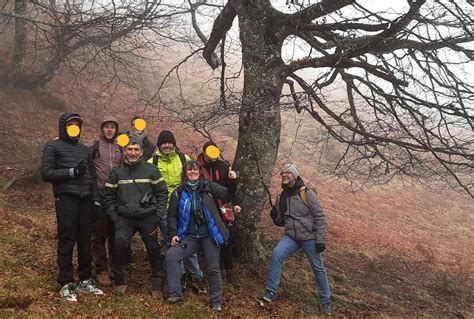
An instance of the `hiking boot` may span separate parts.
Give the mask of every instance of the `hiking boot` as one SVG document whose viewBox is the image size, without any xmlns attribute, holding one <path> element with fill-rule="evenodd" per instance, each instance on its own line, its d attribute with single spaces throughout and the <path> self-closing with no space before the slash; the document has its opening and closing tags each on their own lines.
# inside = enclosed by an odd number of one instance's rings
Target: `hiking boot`
<svg viewBox="0 0 474 319">
<path fill-rule="evenodd" d="M 330 315 L 332 311 L 331 307 L 329 303 L 324 303 L 326 304 L 320 304 L 320 312 L 325 315 Z"/>
<path fill-rule="evenodd" d="M 79 284 L 77 286 L 77 291 L 81 292 L 90 293 L 96 295 L 104 295 L 103 291 L 97 287 L 97 286 L 94 279 L 93 278 L 89 278 L 91 279 L 80 281 Z"/>
<path fill-rule="evenodd" d="M 202 278 L 200 279 L 195 279 L 193 278 L 189 284 L 189 285 L 193 290 L 196 294 L 203 294 L 207 293 L 207 290 L 205 286 Z"/>
<path fill-rule="evenodd" d="M 102 272 L 100 272 L 96 277 L 97 281 L 101 286 L 106 287 L 110 287 L 112 286 L 112 282 L 109 276 L 108 272 L 104 271 Z"/>
<path fill-rule="evenodd" d="M 212 310 L 216 312 L 220 312 L 222 311 L 222 307 L 221 304 L 216 304 L 212 306 Z"/>
<path fill-rule="evenodd" d="M 166 302 L 171 304 L 183 302 L 183 297 L 181 296 L 173 296 L 169 297 L 166 301 Z"/>
<path fill-rule="evenodd" d="M 114 286 L 114 294 L 118 296 L 121 296 L 125 294 L 126 293 L 127 285 L 118 285 Z"/>
<path fill-rule="evenodd" d="M 269 290 L 266 290 L 266 291 L 262 297 L 261 299 L 266 302 L 269 303 L 273 302 L 276 298 L 276 293 Z"/>
<path fill-rule="evenodd" d="M 73 283 L 68 283 L 62 287 L 59 293 L 62 298 L 67 301 L 73 302 L 77 302 L 76 287 L 77 286 Z"/>
</svg>

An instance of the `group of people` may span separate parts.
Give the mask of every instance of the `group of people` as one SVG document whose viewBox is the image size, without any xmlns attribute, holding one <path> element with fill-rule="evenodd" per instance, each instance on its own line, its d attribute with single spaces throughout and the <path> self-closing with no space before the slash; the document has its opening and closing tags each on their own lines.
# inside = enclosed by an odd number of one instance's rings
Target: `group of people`
<svg viewBox="0 0 474 319">
<path fill-rule="evenodd" d="M 58 231 L 57 261 L 59 268 L 58 282 L 61 286 L 60 296 L 69 301 L 77 301 L 77 292 L 84 292 L 102 296 L 103 292 L 99 286 L 112 286 L 116 295 L 126 294 L 132 253 L 131 238 L 138 232 L 146 248 L 151 268 L 151 288 L 153 297 L 158 297 L 167 282 L 169 293 L 167 303 L 183 302 L 183 277 L 189 276 L 191 284 L 200 292 L 206 292 L 197 253 L 201 253 L 205 263 L 211 306 L 214 311 L 222 311 L 223 278 L 231 282 L 235 281 L 233 245 L 233 224 L 226 214 L 226 208 L 238 214 L 241 210 L 236 192 L 237 175 L 226 161 L 219 159 L 220 151 L 215 143 L 210 141 L 203 145 L 203 152 L 194 160 L 179 150 L 172 132 L 165 130 L 160 133 L 155 147 L 149 140 L 145 130 L 143 118 L 138 116 L 132 118 L 125 145 L 116 142 L 119 131 L 118 121 L 113 117 L 105 117 L 100 124 L 100 138 L 87 146 L 79 142 L 83 118 L 77 113 L 61 114 L 59 121 L 59 137 L 46 143 L 40 169 L 44 180 L 53 183 Z M 308 257 L 316 278 L 316 285 L 320 293 L 321 312 L 330 313 L 330 295 L 327 276 L 320 253 L 325 249 L 325 218 L 315 193 L 306 188 L 295 165 L 284 165 L 281 171 L 283 192 L 277 204 L 272 208 L 271 215 L 276 225 L 285 226 L 285 235 L 274 250 L 271 260 L 266 290 L 258 302 L 267 303 L 274 301 L 280 281 L 283 259 L 302 248 Z M 79 283 L 75 281 L 72 261 L 73 249 L 77 245 Z"/>
</svg>

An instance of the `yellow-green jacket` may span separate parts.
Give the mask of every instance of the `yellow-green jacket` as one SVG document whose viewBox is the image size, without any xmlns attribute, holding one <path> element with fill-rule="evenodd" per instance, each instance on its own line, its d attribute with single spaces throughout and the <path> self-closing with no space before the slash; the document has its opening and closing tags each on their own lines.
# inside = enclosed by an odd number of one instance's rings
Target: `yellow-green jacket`
<svg viewBox="0 0 474 319">
<path fill-rule="evenodd" d="M 175 189 L 180 185 L 181 181 L 182 168 L 184 163 L 183 162 L 189 161 L 190 157 L 188 155 L 181 153 L 181 157 L 179 154 L 180 152 L 175 149 L 175 150 L 168 154 L 162 154 L 158 148 L 152 158 L 148 159 L 148 163 L 155 164 L 159 170 L 165 182 L 168 189 L 168 201 L 169 203 L 169 198 Z"/>
</svg>

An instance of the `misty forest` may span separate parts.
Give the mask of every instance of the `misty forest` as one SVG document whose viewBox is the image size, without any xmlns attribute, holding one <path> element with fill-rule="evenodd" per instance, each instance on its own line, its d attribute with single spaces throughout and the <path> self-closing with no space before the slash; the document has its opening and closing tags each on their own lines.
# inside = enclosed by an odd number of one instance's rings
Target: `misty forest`
<svg viewBox="0 0 474 319">
<path fill-rule="evenodd" d="M 0 129 L 3 137 L 0 143 L 0 316 L 88 316 L 201 318 L 212 317 L 313 317 L 321 315 L 318 289 L 308 260 L 302 249 L 285 259 L 277 301 L 269 303 L 258 302 L 265 290 L 272 252 L 289 225 L 277 227 L 269 213 L 278 206 L 282 185 L 281 166 L 293 162 L 307 187 L 316 193 L 326 218 L 326 250 L 322 253 L 331 291 L 332 315 L 340 317 L 416 317 L 469 318 L 474 316 L 474 279 L 472 275 L 474 232 L 474 22 L 474 2 L 470 0 L 164 0 L 0 0 Z M 126 295 L 116 296 L 113 286 L 104 288 L 105 296 L 79 295 L 77 304 L 61 300 L 57 282 L 58 224 L 53 187 L 42 179 L 40 167 L 46 142 L 59 138 L 58 119 L 62 113 L 79 113 L 82 119 L 80 143 L 90 144 L 99 137 L 103 116 L 115 116 L 120 134 L 132 129 L 131 118 L 138 115 L 145 120 L 147 137 L 153 146 L 164 129 L 174 133 L 177 149 L 195 159 L 205 151 L 202 144 L 211 140 L 219 147 L 220 157 L 236 174 L 236 192 L 241 210 L 232 224 L 233 282 L 224 281 L 222 311 L 214 312 L 209 306 L 209 296 L 186 288 L 184 303 L 168 304 L 166 287 L 159 296 L 150 294 L 150 259 L 139 236 L 132 237 L 132 269 Z M 203 253 L 197 254 L 208 282 Z"/>
</svg>

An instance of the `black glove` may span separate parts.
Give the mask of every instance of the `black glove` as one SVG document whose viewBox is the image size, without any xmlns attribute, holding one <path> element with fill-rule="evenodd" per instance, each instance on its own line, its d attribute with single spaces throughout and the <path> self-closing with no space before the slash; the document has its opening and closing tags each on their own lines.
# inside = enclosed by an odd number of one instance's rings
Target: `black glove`
<svg viewBox="0 0 474 319">
<path fill-rule="evenodd" d="M 316 252 L 318 253 L 322 253 L 324 250 L 325 252 L 326 246 L 325 244 L 317 243 L 316 246 Z"/>
<path fill-rule="evenodd" d="M 87 165 L 83 162 L 85 161 L 80 161 L 74 169 L 74 176 L 76 177 L 81 176 L 85 174 L 87 169 Z"/>
</svg>

